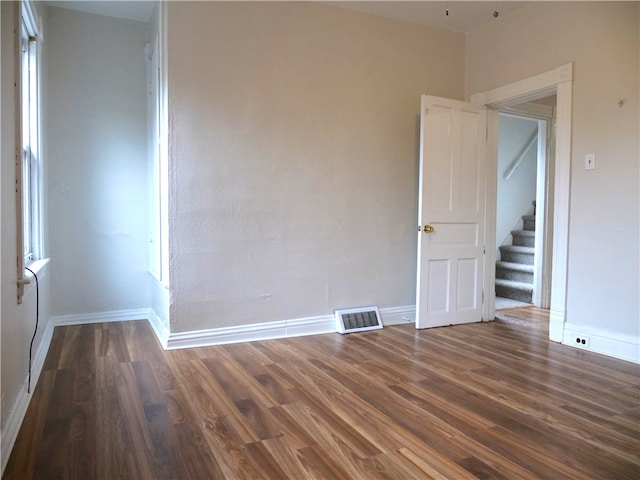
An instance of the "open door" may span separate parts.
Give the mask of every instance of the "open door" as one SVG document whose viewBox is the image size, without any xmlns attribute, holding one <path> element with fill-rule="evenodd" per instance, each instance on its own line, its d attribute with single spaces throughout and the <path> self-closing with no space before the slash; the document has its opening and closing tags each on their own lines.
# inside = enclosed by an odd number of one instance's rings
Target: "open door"
<svg viewBox="0 0 640 480">
<path fill-rule="evenodd" d="M 421 99 L 421 126 L 417 277 L 416 312 L 416 329 L 482 321 L 482 289 L 484 268 L 486 149 L 486 110 L 464 102 L 424 95 Z"/>
</svg>

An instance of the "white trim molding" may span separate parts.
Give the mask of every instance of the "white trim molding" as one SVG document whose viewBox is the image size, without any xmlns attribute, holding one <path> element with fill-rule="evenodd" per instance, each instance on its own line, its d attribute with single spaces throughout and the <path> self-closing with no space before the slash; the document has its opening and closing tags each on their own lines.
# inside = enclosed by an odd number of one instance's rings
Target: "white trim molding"
<svg viewBox="0 0 640 480">
<path fill-rule="evenodd" d="M 547 94 L 549 90 L 555 89 L 557 85 L 567 82 L 571 82 L 573 78 L 573 67 L 572 63 L 568 63 L 546 72 L 500 87 L 485 92 L 481 92 L 471 95 L 471 103 L 479 107 L 486 106 L 496 106 L 505 107 L 529 102 L 529 101 L 541 98 Z"/>
<path fill-rule="evenodd" d="M 557 94 L 555 173 L 553 215 L 554 219 L 552 247 L 553 257 L 552 264 L 549 339 L 556 342 L 562 342 L 566 314 L 570 189 L 572 106 L 572 93 L 573 65 L 569 63 L 549 71 L 484 92 L 473 94 L 470 99 L 474 105 L 491 109 L 501 109 L 524 103 L 553 94 Z M 490 273 L 486 273 L 484 280 L 484 291 L 490 293 L 484 297 L 483 318 L 493 318 L 495 314 L 495 281 Z M 488 136 L 489 166 L 488 175 L 494 171 L 497 160 L 497 127 L 494 113 L 490 117 Z M 487 201 L 486 245 L 491 245 L 491 233 L 495 228 L 495 202 Z M 490 247 L 486 253 L 485 264 L 490 272 L 495 264 L 495 252 Z M 487 185 L 487 198 L 495 198 L 495 183 L 490 179 Z"/>
<path fill-rule="evenodd" d="M 73 314 L 50 317 L 52 326 L 63 326 L 139 320 L 148 320 L 159 342 L 164 349 L 175 349 L 264 340 L 330 333 L 335 332 L 335 320 L 333 315 L 328 315 L 244 325 L 174 333 L 170 332 L 155 312 L 151 309 L 145 308 L 85 314 Z M 385 326 L 415 323 L 415 305 L 381 308 L 380 315 Z"/>
<path fill-rule="evenodd" d="M 283 338 L 306 335 L 335 332 L 334 315 L 328 315 L 290 320 L 267 322 L 254 324 L 175 333 L 169 333 L 165 347 L 167 349 L 173 349 L 197 347 Z"/>
<path fill-rule="evenodd" d="M 12 450 L 16 440 L 22 423 L 30 402 L 31 397 L 40 377 L 49 348 L 54 330 L 54 322 L 48 321 L 42 338 L 33 357 L 31 377 L 31 384 L 32 388 L 30 393 L 28 393 L 28 376 L 26 377 L 10 410 L 5 423 L 4 428 L 0 433 L 1 441 L 1 471 L 4 472 Z"/>
<path fill-rule="evenodd" d="M 414 305 L 385 308 L 380 309 L 380 315 L 384 326 L 407 324 L 415 324 L 416 312 L 416 306 Z"/>
<path fill-rule="evenodd" d="M 129 321 L 136 320 L 150 320 L 150 310 L 147 308 L 136 309 L 113 311 L 92 313 L 80 314 L 75 314 L 52 316 L 50 321 L 56 326 L 63 326 L 115 322 Z"/>
<path fill-rule="evenodd" d="M 165 324 L 153 309 L 149 309 L 147 318 L 161 346 L 165 349 L 167 349 L 167 344 L 170 333 Z"/>
<path fill-rule="evenodd" d="M 601 329 L 567 323 L 564 324 L 564 331 L 563 344 L 569 346 L 613 357 L 618 359 L 640 364 L 640 342 L 638 338 L 632 336 L 620 334 Z M 577 343 L 576 338 L 585 339 L 586 344 Z"/>
<path fill-rule="evenodd" d="M 173 349 L 208 346 L 244 342 L 257 341 L 310 335 L 332 333 L 336 332 L 334 315 L 319 316 L 254 324 L 175 333 L 166 333 L 160 325 L 154 326 L 154 321 L 150 320 L 158 338 L 165 349 Z M 406 306 L 385 308 L 379 309 L 383 325 L 415 324 L 415 305 Z"/>
</svg>

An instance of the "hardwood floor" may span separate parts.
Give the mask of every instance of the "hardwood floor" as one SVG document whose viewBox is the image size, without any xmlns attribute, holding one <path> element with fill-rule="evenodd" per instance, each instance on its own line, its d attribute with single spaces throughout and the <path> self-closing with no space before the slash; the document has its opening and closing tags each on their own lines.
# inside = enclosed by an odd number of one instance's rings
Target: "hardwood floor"
<svg viewBox="0 0 640 480">
<path fill-rule="evenodd" d="M 149 479 L 153 478 L 374 479 L 432 478 L 441 479 L 640 479 L 640 439 L 639 366 L 548 342 L 546 311 L 531 308 L 501 311 L 496 322 L 417 331 L 410 324 L 344 336 L 333 334 L 163 352 L 146 321 L 56 327 L 49 354 L 3 478 Z"/>
</svg>

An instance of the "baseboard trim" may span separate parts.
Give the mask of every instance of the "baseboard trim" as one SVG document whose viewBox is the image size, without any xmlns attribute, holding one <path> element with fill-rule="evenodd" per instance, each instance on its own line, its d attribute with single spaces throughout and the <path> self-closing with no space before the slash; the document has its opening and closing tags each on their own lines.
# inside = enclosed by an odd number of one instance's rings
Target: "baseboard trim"
<svg viewBox="0 0 640 480">
<path fill-rule="evenodd" d="M 169 331 L 164 323 L 152 308 L 147 311 L 147 318 L 159 342 L 163 349 L 167 349 L 167 344 L 169 336 Z"/>
<path fill-rule="evenodd" d="M 564 338 L 562 343 L 565 345 L 635 363 L 640 365 L 640 340 L 635 337 L 619 334 L 605 330 L 566 323 L 564 327 Z M 577 337 L 588 339 L 588 344 L 584 346 L 575 342 Z"/>
<path fill-rule="evenodd" d="M 335 330 L 334 317 L 331 315 L 290 320 L 269 322 L 255 324 L 176 333 L 169 333 L 165 349 L 175 349 L 196 347 L 265 340 L 334 332 Z"/>
<path fill-rule="evenodd" d="M 555 342 L 562 343 L 564 338 L 565 320 L 565 311 L 555 310 L 550 308 L 549 325 L 549 339 Z"/>
<path fill-rule="evenodd" d="M 171 333 L 164 337 L 165 333 L 160 326 L 154 328 L 159 339 L 165 349 L 175 349 L 218 345 L 243 342 L 257 341 L 329 333 L 335 332 L 335 320 L 333 315 L 320 316 L 229 327 L 225 327 L 195 331 Z M 415 306 L 401 306 L 403 307 L 381 308 L 380 313 L 384 325 L 393 325 L 415 323 Z M 153 326 L 154 321 L 150 320 Z"/>
<path fill-rule="evenodd" d="M 115 322 L 138 320 L 149 320 L 150 312 L 149 308 L 143 308 L 139 309 L 135 309 L 112 311 L 92 313 L 82 314 L 75 314 L 52 316 L 51 320 L 55 326 L 63 326 L 89 324 Z"/>
<path fill-rule="evenodd" d="M 411 324 L 415 324 L 416 310 L 415 305 L 410 305 L 406 306 L 394 307 L 380 309 L 380 315 L 384 326 L 398 325 Z"/>
<path fill-rule="evenodd" d="M 32 388 L 31 393 L 27 393 L 28 381 L 28 375 L 25 379 L 11 408 L 6 421 L 4 430 L 0 433 L 1 441 L 1 472 L 4 473 L 8 461 L 29 405 L 31 397 L 40 377 L 51 341 L 54 329 L 54 325 L 52 321 L 48 321 L 42 339 L 38 346 L 32 361 L 32 365 L 31 384 Z"/>
<path fill-rule="evenodd" d="M 263 340 L 329 333 L 335 332 L 335 321 L 333 315 L 320 316 L 231 327 L 226 327 L 176 333 L 172 333 L 151 308 L 125 310 L 82 314 L 59 315 L 51 317 L 51 323 L 55 326 L 63 326 L 139 320 L 148 320 L 159 342 L 164 349 L 174 349 Z M 415 323 L 415 305 L 381 308 L 380 313 L 384 326 Z"/>
</svg>

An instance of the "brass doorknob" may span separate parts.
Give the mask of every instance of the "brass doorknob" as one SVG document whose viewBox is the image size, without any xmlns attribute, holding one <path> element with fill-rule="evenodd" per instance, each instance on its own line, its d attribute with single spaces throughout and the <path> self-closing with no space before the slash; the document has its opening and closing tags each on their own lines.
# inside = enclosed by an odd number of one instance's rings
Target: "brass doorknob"
<svg viewBox="0 0 640 480">
<path fill-rule="evenodd" d="M 430 225 L 424 225 L 423 229 L 424 233 L 433 233 L 434 231 L 434 227 Z"/>
</svg>

